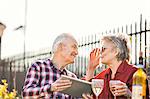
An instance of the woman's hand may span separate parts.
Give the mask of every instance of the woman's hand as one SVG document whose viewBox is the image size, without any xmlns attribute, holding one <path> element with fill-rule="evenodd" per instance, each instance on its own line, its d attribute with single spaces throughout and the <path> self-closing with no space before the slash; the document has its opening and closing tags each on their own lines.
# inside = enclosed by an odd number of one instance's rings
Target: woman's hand
<svg viewBox="0 0 150 99">
<path fill-rule="evenodd" d="M 131 97 L 132 94 L 130 90 L 127 86 L 126 83 L 120 81 L 120 83 L 113 86 L 112 86 L 114 91 L 113 92 L 115 96 L 120 96 L 125 95 L 123 96 Z"/>
<path fill-rule="evenodd" d="M 94 72 L 96 68 L 99 64 L 100 56 L 100 50 L 101 49 L 97 48 L 93 50 L 92 51 L 90 54 L 90 60 L 87 68 L 86 73 L 85 79 L 88 81 L 94 77 Z"/>
<path fill-rule="evenodd" d="M 99 64 L 100 56 L 100 50 L 101 49 L 97 48 L 93 50 L 92 51 L 90 54 L 89 68 L 91 69 L 95 69 Z"/>
</svg>

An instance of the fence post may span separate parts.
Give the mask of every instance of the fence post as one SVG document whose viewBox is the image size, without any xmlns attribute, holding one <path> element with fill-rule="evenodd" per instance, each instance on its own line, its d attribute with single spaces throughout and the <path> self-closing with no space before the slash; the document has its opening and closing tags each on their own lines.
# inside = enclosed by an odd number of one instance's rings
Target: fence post
<svg viewBox="0 0 150 99">
<path fill-rule="evenodd" d="M 131 40 L 131 56 L 133 52 L 132 51 L 132 46 L 133 48 L 132 44 L 133 40 L 132 39 L 132 32 L 133 34 L 132 29 L 132 23 L 130 26 L 130 30 L 131 34 L 130 32 Z M 126 30 L 127 32 L 128 28 L 126 25 Z M 134 60 L 131 60 L 131 63 L 134 63 L 132 61 Z"/>
<path fill-rule="evenodd" d="M 146 53 L 147 51 L 147 41 L 146 43 L 147 37 L 146 39 L 147 35 L 147 21 L 145 19 L 145 67 L 146 69 L 147 57 Z M 149 51 L 149 53 L 150 53 L 150 52 Z"/>
<path fill-rule="evenodd" d="M 141 13 L 140 20 L 140 52 L 141 50 L 141 39 L 142 27 L 142 15 Z"/>
<path fill-rule="evenodd" d="M 130 34 L 128 32 L 128 26 L 126 24 L 126 34 Z"/>
<path fill-rule="evenodd" d="M 135 65 L 137 65 L 137 23 L 135 23 Z"/>
</svg>

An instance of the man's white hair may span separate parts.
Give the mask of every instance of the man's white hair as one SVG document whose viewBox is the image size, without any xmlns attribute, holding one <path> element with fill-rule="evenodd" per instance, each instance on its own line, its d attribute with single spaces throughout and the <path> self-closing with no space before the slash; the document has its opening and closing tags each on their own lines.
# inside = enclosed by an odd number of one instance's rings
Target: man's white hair
<svg viewBox="0 0 150 99">
<path fill-rule="evenodd" d="M 52 50 L 53 53 L 56 52 L 59 44 L 64 42 L 64 41 L 69 39 L 73 40 L 77 42 L 73 36 L 71 34 L 67 33 L 62 33 L 61 35 L 57 36 L 53 43 Z"/>
</svg>

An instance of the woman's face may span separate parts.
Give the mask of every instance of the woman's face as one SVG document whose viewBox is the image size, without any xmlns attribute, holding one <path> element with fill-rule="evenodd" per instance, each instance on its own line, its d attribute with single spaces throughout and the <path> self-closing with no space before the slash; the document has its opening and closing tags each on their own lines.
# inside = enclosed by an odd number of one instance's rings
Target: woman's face
<svg viewBox="0 0 150 99">
<path fill-rule="evenodd" d="M 115 46 L 112 42 L 107 40 L 103 40 L 102 43 L 101 56 L 101 61 L 103 64 L 110 65 L 116 58 L 116 50 Z"/>
</svg>

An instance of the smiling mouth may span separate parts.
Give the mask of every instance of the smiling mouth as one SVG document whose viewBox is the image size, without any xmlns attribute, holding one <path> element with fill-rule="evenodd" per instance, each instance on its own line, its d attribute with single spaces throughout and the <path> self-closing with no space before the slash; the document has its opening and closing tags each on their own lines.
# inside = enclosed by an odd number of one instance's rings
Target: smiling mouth
<svg viewBox="0 0 150 99">
<path fill-rule="evenodd" d="M 71 56 L 76 57 L 76 54 L 73 54 L 72 52 Z"/>
<path fill-rule="evenodd" d="M 75 55 L 71 55 L 75 58 L 77 56 Z"/>
</svg>

